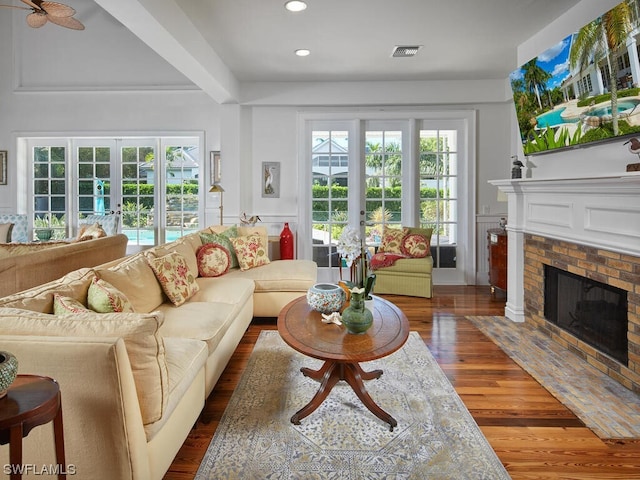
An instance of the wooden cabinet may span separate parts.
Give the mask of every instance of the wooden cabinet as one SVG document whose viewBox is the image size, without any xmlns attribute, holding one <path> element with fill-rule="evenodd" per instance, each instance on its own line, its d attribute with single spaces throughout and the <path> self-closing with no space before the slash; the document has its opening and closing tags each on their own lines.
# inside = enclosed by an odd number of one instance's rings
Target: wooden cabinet
<svg viewBox="0 0 640 480">
<path fill-rule="evenodd" d="M 487 231 L 488 238 L 489 280 L 492 295 L 495 294 L 496 287 L 506 293 L 507 283 L 507 232 L 503 229 L 499 228 L 497 229 L 491 229 Z"/>
</svg>

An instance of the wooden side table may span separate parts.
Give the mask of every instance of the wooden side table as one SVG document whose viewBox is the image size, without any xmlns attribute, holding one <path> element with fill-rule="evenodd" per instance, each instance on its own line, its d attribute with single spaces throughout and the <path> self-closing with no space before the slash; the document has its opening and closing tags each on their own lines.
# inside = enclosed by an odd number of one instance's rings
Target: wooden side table
<svg viewBox="0 0 640 480">
<path fill-rule="evenodd" d="M 66 479 L 66 468 L 63 431 L 61 397 L 59 385 L 56 381 L 48 377 L 33 375 L 18 375 L 4 398 L 0 399 L 0 444 L 10 444 L 10 479 L 21 479 L 23 471 L 27 471 L 22 461 L 22 439 L 27 436 L 34 427 L 45 424 L 53 420 L 55 445 L 58 479 Z"/>
<path fill-rule="evenodd" d="M 489 229 L 487 232 L 488 237 L 489 261 L 489 281 L 491 288 L 491 294 L 495 296 L 495 289 L 497 288 L 506 293 L 507 285 L 507 231 L 501 229 Z"/>
</svg>

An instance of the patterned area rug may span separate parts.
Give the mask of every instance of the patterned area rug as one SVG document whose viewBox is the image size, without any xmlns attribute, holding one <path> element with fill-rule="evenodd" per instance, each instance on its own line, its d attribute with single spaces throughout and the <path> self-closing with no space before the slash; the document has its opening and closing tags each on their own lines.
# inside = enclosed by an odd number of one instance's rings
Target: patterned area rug
<svg viewBox="0 0 640 480">
<path fill-rule="evenodd" d="M 589 428 L 601 439 L 640 439 L 640 395 L 629 390 L 575 354 L 560 346 L 543 333 L 530 327 L 528 323 L 515 323 L 505 317 L 493 316 L 471 316 L 466 318 L 470 321 L 564 405 L 569 409 Z"/>
<path fill-rule="evenodd" d="M 388 357 L 362 364 L 364 370 L 384 369 L 382 378 L 366 381 L 367 389 L 375 401 L 399 422 L 392 433 L 388 425 L 369 412 L 345 382 L 339 382 L 322 405 L 297 426 L 290 423 L 290 417 L 310 400 L 318 388 L 318 383 L 302 375 L 299 370 L 301 366 L 319 368 L 322 362 L 299 354 L 284 343 L 276 331 L 262 331 L 245 371 L 229 403 L 196 475 L 196 480 L 231 479 L 468 479 L 510 479 L 508 474 L 417 332 L 412 332 L 404 347 Z"/>
</svg>

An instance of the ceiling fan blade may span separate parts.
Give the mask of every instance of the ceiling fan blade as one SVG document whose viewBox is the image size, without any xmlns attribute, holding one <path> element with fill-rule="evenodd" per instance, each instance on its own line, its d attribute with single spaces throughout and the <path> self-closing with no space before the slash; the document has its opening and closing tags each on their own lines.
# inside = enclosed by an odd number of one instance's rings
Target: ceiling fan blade
<svg viewBox="0 0 640 480">
<path fill-rule="evenodd" d="M 81 22 L 74 18 L 69 16 L 63 17 L 58 17 L 47 14 L 48 20 L 57 25 L 71 29 L 76 30 L 84 30 L 85 28 Z"/>
<path fill-rule="evenodd" d="M 49 15 L 55 17 L 69 17 L 73 16 L 76 12 L 73 8 L 63 4 L 55 2 L 47 1 L 42 1 L 39 6 Z"/>
<path fill-rule="evenodd" d="M 33 28 L 38 28 L 43 26 L 47 21 L 47 17 L 45 13 L 40 11 L 36 11 L 31 13 L 27 15 L 26 20 L 28 25 Z"/>
<path fill-rule="evenodd" d="M 42 2 L 41 1 L 39 2 L 36 0 L 36 2 L 29 0 L 20 0 L 24 3 L 35 10 L 41 10 L 41 8 L 38 4 Z"/>
</svg>

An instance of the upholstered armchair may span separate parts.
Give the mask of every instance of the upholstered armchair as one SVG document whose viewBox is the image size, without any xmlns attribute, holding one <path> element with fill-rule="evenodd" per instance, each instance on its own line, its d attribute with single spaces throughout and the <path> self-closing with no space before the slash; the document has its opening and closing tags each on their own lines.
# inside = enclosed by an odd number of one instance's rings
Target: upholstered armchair
<svg viewBox="0 0 640 480">
<path fill-rule="evenodd" d="M 0 224 L 13 224 L 11 235 L 11 243 L 24 243 L 29 242 L 28 233 L 28 220 L 26 214 L 0 214 Z"/>
<path fill-rule="evenodd" d="M 376 275 L 376 282 L 374 288 L 374 294 L 392 294 L 431 298 L 433 288 L 432 277 L 433 259 L 430 252 L 430 245 L 432 229 L 425 229 L 414 227 L 404 228 L 385 228 L 379 250 L 371 259 L 371 267 Z"/>
</svg>

